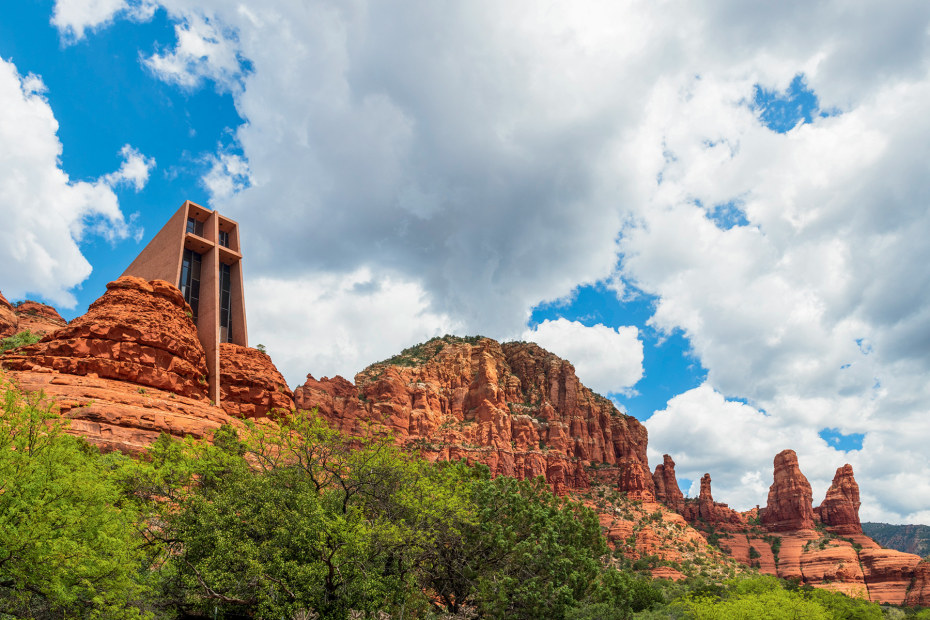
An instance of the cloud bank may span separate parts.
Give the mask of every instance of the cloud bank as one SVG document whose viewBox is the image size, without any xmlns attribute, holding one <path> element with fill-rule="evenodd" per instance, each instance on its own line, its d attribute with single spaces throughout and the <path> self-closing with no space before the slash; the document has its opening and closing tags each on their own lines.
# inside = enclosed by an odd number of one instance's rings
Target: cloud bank
<svg viewBox="0 0 930 620">
<path fill-rule="evenodd" d="M 6 266 L 3 293 L 12 301 L 36 293 L 64 307 L 74 307 L 76 298 L 68 291 L 87 278 L 92 268 L 80 251 L 79 242 L 89 234 L 99 235 L 111 241 L 128 238 L 130 230 L 122 215 L 113 187 L 126 183 L 138 190 L 143 187 L 155 162 L 127 144 L 120 152 L 124 160 L 120 169 L 92 182 L 71 180 L 60 166 L 61 144 L 57 138 L 58 124 L 44 95 L 45 87 L 40 78 L 34 75 L 21 76 L 12 62 L 0 59 L 0 173 L 0 261 Z"/>
<path fill-rule="evenodd" d="M 221 151 L 205 183 L 213 192 L 213 205 L 239 220 L 247 234 L 249 284 L 295 314 L 295 325 L 263 322 L 259 337 L 322 375 L 328 355 L 356 367 L 397 351 L 394 340 L 419 341 L 450 326 L 501 338 L 521 335 L 533 305 L 565 297 L 578 285 L 605 281 L 658 298 L 649 326 L 662 331 L 683 330 L 708 373 L 707 384 L 676 397 L 649 422 L 654 456 L 670 451 L 689 476 L 711 471 L 717 498 L 743 508 L 763 502 L 775 451 L 794 447 L 816 489 L 825 489 L 835 467 L 851 461 L 864 492 L 863 516 L 899 520 L 926 518 L 930 497 L 927 424 L 930 324 L 928 127 L 928 4 L 918 1 L 894 3 L 788 2 L 760 6 L 734 1 L 681 3 L 583 2 L 544 7 L 532 2 L 392 3 L 161 1 L 177 28 L 175 48 L 142 50 L 155 76 L 186 88 L 209 87 L 231 92 L 243 123 L 235 135 L 243 160 L 225 162 Z M 800 75 L 821 108 L 783 134 L 769 128 L 755 100 L 759 92 L 784 92 Z M 294 330 L 312 323 L 326 285 L 340 291 L 327 312 L 331 334 L 319 330 L 316 357 L 290 338 Z M 83 2 L 86 11 L 71 13 L 61 32 L 81 33 L 122 14 L 122 6 Z M 356 281 L 361 276 L 407 291 L 401 304 L 394 295 L 355 298 L 339 283 Z M 816 434 L 825 427 L 866 435 L 861 450 L 845 453 L 828 447 Z M 591 379 L 608 392 L 628 389 L 636 370 Z M 385 330 L 364 323 L 376 315 L 352 312 L 358 303 L 378 304 Z M 713 431 L 728 420 L 740 435 Z M 688 429 L 703 438 L 696 450 Z"/>
</svg>

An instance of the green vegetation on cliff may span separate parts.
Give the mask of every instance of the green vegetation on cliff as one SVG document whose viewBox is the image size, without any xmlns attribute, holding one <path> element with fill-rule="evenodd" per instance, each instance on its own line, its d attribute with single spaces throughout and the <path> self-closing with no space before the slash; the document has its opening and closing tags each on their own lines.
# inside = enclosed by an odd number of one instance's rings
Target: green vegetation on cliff
<svg viewBox="0 0 930 620">
<path fill-rule="evenodd" d="M 8 337 L 0 339 L 0 353 L 38 342 L 41 338 L 40 334 L 35 334 L 28 330 L 24 330 Z"/>
<path fill-rule="evenodd" d="M 884 547 L 918 555 L 922 557 L 930 557 L 930 526 L 924 525 L 897 525 L 880 523 L 862 522 L 863 532 Z"/>
</svg>

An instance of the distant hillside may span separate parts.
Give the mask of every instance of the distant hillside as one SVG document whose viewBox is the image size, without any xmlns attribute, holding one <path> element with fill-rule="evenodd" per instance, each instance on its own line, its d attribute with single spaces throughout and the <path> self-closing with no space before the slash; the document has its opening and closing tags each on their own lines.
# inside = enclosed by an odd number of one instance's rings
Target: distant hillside
<svg viewBox="0 0 930 620">
<path fill-rule="evenodd" d="M 926 557 L 930 554 L 930 526 L 924 525 L 896 525 L 881 523 L 862 522 L 862 528 L 864 533 L 883 546 L 889 548 Z"/>
</svg>

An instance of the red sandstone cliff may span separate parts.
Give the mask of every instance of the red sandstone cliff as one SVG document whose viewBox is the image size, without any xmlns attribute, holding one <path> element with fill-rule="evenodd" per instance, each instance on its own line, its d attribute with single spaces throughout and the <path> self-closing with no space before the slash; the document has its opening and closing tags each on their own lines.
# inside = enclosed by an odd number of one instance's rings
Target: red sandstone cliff
<svg viewBox="0 0 930 620">
<path fill-rule="evenodd" d="M 774 464 L 774 483 L 770 489 L 768 505 L 761 513 L 761 527 L 747 524 L 742 528 L 715 527 L 725 532 L 720 539 L 719 546 L 740 562 L 758 567 L 760 571 L 788 579 L 797 579 L 806 584 L 843 592 L 852 596 L 863 596 L 871 600 L 900 605 L 930 605 L 930 564 L 915 555 L 882 548 L 861 532 L 858 515 L 859 503 L 858 487 L 849 464 L 839 468 L 825 500 L 815 512 L 826 527 L 824 532 L 815 531 L 810 484 L 801 472 L 794 451 L 786 450 L 776 456 Z M 695 523 L 698 517 L 709 523 L 713 514 L 709 475 L 702 478 L 701 497 L 695 502 L 686 504 L 685 517 Z"/>
<path fill-rule="evenodd" d="M 0 339 L 27 330 L 35 334 L 44 335 L 50 333 L 68 324 L 53 307 L 33 301 L 27 300 L 14 305 L 10 304 L 7 299 L 0 293 Z"/>
<path fill-rule="evenodd" d="M 207 384 L 205 355 L 189 315 L 190 310 L 177 288 L 163 281 L 148 282 L 140 278 L 125 276 L 107 285 L 107 292 L 91 305 L 87 313 L 35 344 L 20 349 L 1 358 L 3 369 L 22 371 L 45 369 L 71 375 L 93 375 L 160 389 L 187 397 L 206 399 Z"/>
<path fill-rule="evenodd" d="M 107 292 L 89 308 L 88 313 L 36 343 L 0 357 L 0 362 L 8 377 L 26 391 L 42 391 L 56 402 L 62 416 L 71 420 L 69 430 L 103 449 L 139 453 L 163 433 L 179 436 L 207 437 L 222 424 L 242 424 L 206 399 L 206 366 L 204 354 L 189 314 L 190 310 L 177 288 L 165 282 L 124 277 L 107 285 Z"/>
<path fill-rule="evenodd" d="M 0 339 L 16 333 L 17 329 L 18 319 L 15 314 L 13 307 L 4 296 L 0 292 Z"/>
<path fill-rule="evenodd" d="M 501 343 L 485 338 L 468 339 L 445 337 L 404 351 L 401 355 L 369 367 L 356 376 L 356 386 L 340 377 L 318 380 L 311 377 L 294 392 L 297 406 L 304 409 L 318 408 L 322 415 L 341 430 L 352 434 L 367 432 L 373 427 L 391 431 L 400 443 L 418 448 L 427 459 L 465 459 L 486 463 L 494 473 L 519 477 L 543 475 L 559 491 L 589 486 L 585 467 L 595 462 L 615 469 L 619 488 L 635 497 L 653 499 L 655 490 L 646 459 L 647 430 L 635 419 L 619 413 L 610 401 L 593 393 L 579 382 L 571 364 L 531 343 Z"/>
<path fill-rule="evenodd" d="M 825 498 L 821 505 L 814 509 L 815 514 L 830 532 L 844 535 L 863 534 L 858 514 L 860 506 L 859 488 L 854 478 L 852 466 L 847 464 L 837 469 L 831 486 L 828 490 Z"/>
<path fill-rule="evenodd" d="M 761 522 L 769 531 L 786 531 L 809 530 L 814 528 L 814 516 L 812 506 L 812 491 L 809 482 L 800 470 L 796 453 L 792 450 L 784 450 L 774 458 L 774 481 L 770 488 L 767 505 L 761 516 Z"/>
<path fill-rule="evenodd" d="M 220 403 L 226 413 L 237 418 L 254 418 L 267 417 L 275 411 L 285 413 L 294 410 L 295 406 L 292 392 L 268 355 L 258 350 L 230 343 L 220 343 Z"/>
<path fill-rule="evenodd" d="M 684 496 L 678 484 L 675 472 L 675 465 L 674 461 L 670 455 L 666 454 L 663 457 L 663 463 L 656 466 L 653 478 L 656 489 L 656 500 L 664 504 L 676 512 L 682 513 L 684 509 Z"/>
</svg>

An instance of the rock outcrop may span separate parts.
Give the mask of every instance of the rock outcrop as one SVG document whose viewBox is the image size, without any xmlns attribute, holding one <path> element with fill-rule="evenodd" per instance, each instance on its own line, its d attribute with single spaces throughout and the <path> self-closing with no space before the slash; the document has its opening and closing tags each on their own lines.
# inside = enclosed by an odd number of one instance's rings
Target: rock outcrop
<svg viewBox="0 0 930 620">
<path fill-rule="evenodd" d="M 0 338 L 4 338 L 22 331 L 26 330 L 39 335 L 46 335 L 68 324 L 66 322 L 53 307 L 30 300 L 20 302 L 14 306 L 0 293 Z"/>
<path fill-rule="evenodd" d="M 178 437 L 191 436 L 198 439 L 207 438 L 224 423 L 241 428 L 242 422 L 226 414 L 221 408 L 211 405 L 205 399 L 180 396 L 176 393 L 98 377 L 69 375 L 42 368 L 36 371 L 9 371 L 4 373 L 26 392 L 41 392 L 54 401 L 62 416 L 69 420 L 68 433 L 80 436 L 103 451 L 117 450 L 132 454 L 140 454 L 163 433 Z"/>
<path fill-rule="evenodd" d="M 663 463 L 656 466 L 653 478 L 656 490 L 656 501 L 664 504 L 676 512 L 682 513 L 684 509 L 684 496 L 678 484 L 675 472 L 675 465 L 674 461 L 670 455 L 666 454 L 663 457 Z"/>
<path fill-rule="evenodd" d="M 43 335 L 51 333 L 67 325 L 67 321 L 62 318 L 54 307 L 30 300 L 25 300 L 15 305 L 14 309 L 18 318 L 17 331 L 28 330 L 33 333 Z"/>
<path fill-rule="evenodd" d="M 15 334 L 17 330 L 18 319 L 12 306 L 4 296 L 0 292 L 0 338 L 4 338 L 11 335 Z"/>
<path fill-rule="evenodd" d="M 858 514 L 861 505 L 858 485 L 854 479 L 852 465 L 846 464 L 836 470 L 835 476 L 823 502 L 820 506 L 814 509 L 814 513 L 830 532 L 843 535 L 862 534 L 862 529 Z"/>
<path fill-rule="evenodd" d="M 796 453 L 792 450 L 784 450 L 774 458 L 774 481 L 769 490 L 767 505 L 761 515 L 761 523 L 771 531 L 788 531 L 809 530 L 814 528 L 814 515 L 812 505 L 812 488 L 799 467 Z"/>
<path fill-rule="evenodd" d="M 230 343 L 220 343 L 220 403 L 226 414 L 240 418 L 252 418 L 267 417 L 276 411 L 281 413 L 293 411 L 295 406 L 292 392 L 268 355 L 258 350 Z"/>
<path fill-rule="evenodd" d="M 728 531 L 739 531 L 747 527 L 747 520 L 745 516 L 732 509 L 725 503 L 715 502 L 712 496 L 711 487 L 711 476 L 706 472 L 701 480 L 699 497 L 695 500 L 683 500 L 684 506 L 682 513 L 686 521 L 699 526 L 699 529 L 710 528 Z"/>
<path fill-rule="evenodd" d="M 107 285 L 107 292 L 91 305 L 87 313 L 33 345 L 19 349 L 0 358 L 3 368 L 18 371 L 54 371 L 65 374 L 117 380 L 197 399 L 207 399 L 207 369 L 204 351 L 198 339 L 189 308 L 178 289 L 170 284 L 159 280 L 148 282 L 140 278 L 125 276 Z"/>
<path fill-rule="evenodd" d="M 465 459 L 488 464 L 493 473 L 520 477 L 543 475 L 557 491 L 588 487 L 587 465 L 597 464 L 615 472 L 618 488 L 633 497 L 652 500 L 655 492 L 646 456 L 647 430 L 634 418 L 621 414 L 610 401 L 591 392 L 580 383 L 571 364 L 531 343 L 499 343 L 491 339 L 444 337 L 406 350 L 396 357 L 371 366 L 356 375 L 355 385 L 340 377 L 318 380 L 311 376 L 295 392 L 296 405 L 303 409 L 318 408 L 321 414 L 335 426 L 350 434 L 379 430 L 392 433 L 400 444 L 418 448 L 427 459 Z"/>
</svg>

